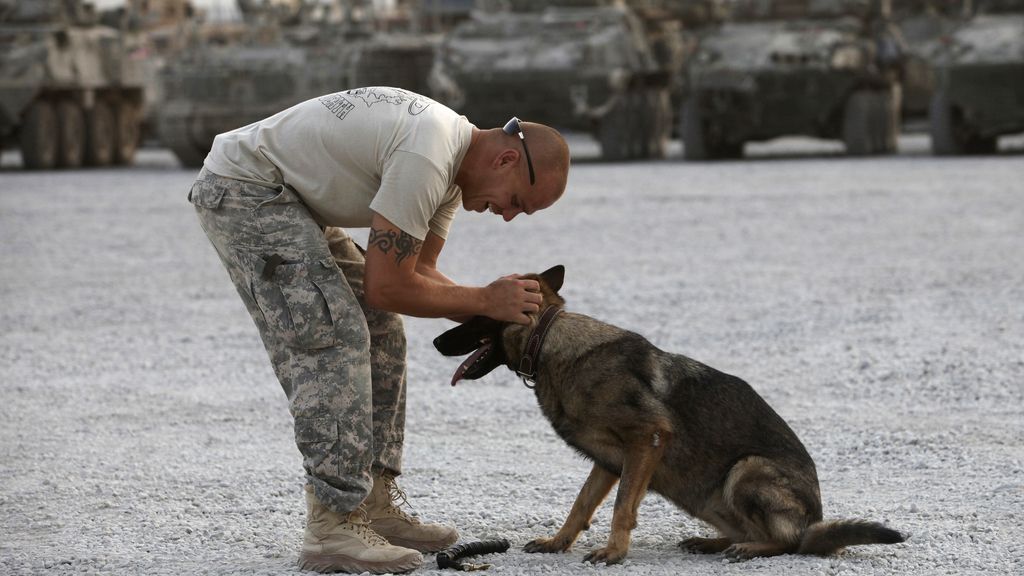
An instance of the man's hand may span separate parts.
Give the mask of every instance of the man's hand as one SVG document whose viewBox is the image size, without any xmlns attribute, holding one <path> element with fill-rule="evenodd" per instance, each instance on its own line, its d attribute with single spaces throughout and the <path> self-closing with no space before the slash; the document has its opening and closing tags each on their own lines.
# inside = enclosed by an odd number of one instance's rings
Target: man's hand
<svg viewBox="0 0 1024 576">
<path fill-rule="evenodd" d="M 489 284 L 485 289 L 487 297 L 487 312 L 484 314 L 496 320 L 527 325 L 531 322 L 527 314 L 538 312 L 543 299 L 539 291 L 540 287 L 536 280 L 521 279 L 518 275 L 502 277 Z"/>
</svg>

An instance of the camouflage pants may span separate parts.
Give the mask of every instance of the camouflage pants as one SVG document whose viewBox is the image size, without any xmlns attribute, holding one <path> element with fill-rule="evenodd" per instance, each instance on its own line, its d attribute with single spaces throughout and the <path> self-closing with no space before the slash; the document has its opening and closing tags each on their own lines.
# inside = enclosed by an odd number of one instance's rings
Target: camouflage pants
<svg viewBox="0 0 1024 576">
<path fill-rule="evenodd" d="M 405 414 L 405 334 L 400 316 L 366 307 L 363 292 L 364 257 L 357 244 L 340 229 L 321 230 L 297 195 L 287 187 L 264 187 L 218 176 L 203 169 L 188 194 L 202 225 L 257 327 L 278 378 L 289 401 L 296 440 L 308 479 L 318 499 L 334 511 L 344 514 L 358 507 L 372 487 L 371 470 L 400 473 Z"/>
</svg>

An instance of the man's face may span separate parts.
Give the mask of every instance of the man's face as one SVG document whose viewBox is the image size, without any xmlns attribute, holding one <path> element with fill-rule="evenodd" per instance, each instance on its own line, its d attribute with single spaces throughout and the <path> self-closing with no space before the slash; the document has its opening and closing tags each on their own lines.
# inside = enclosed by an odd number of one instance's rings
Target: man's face
<svg viewBox="0 0 1024 576">
<path fill-rule="evenodd" d="M 533 212 L 524 206 L 523 196 L 526 194 L 519 186 L 514 187 L 510 186 L 500 194 L 494 202 L 488 202 L 487 206 L 487 210 L 494 214 L 501 216 L 507 222 L 512 220 L 519 214 L 525 212 L 529 214 Z"/>
<path fill-rule="evenodd" d="M 497 189 L 477 206 L 470 208 L 475 211 L 482 212 L 487 211 L 500 216 L 507 222 L 513 220 L 517 215 L 522 214 L 530 215 L 539 210 L 549 207 L 553 202 L 548 194 L 543 193 L 539 187 L 526 185 L 525 187 L 515 179 L 510 179 L 505 186 L 501 186 Z"/>
<path fill-rule="evenodd" d="M 513 155 L 508 156 L 508 161 L 504 161 L 505 156 L 499 156 L 492 167 L 488 180 L 477 194 L 464 195 L 464 208 L 469 211 L 488 212 L 501 216 L 504 221 L 510 221 L 523 212 L 528 215 L 552 205 L 557 196 L 546 192 L 542 186 L 543 182 L 539 177 L 535 184 L 530 184 L 527 168 L 517 150 Z"/>
</svg>

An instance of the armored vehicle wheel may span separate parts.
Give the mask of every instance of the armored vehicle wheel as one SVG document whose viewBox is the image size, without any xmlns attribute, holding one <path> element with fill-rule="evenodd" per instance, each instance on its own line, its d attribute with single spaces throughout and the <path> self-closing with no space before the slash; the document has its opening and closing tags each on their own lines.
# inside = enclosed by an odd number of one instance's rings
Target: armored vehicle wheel
<svg viewBox="0 0 1024 576">
<path fill-rule="evenodd" d="M 680 116 L 680 126 L 679 130 L 682 137 L 684 148 L 684 158 L 688 160 L 707 160 L 712 158 L 708 132 L 706 122 L 695 97 L 686 100 L 683 104 Z"/>
<path fill-rule="evenodd" d="M 58 154 L 58 128 L 56 111 L 50 102 L 40 100 L 32 104 L 25 118 L 20 135 L 20 146 L 24 167 L 31 169 L 50 169 L 56 165 Z"/>
<path fill-rule="evenodd" d="M 192 168 L 198 168 L 202 167 L 206 156 L 205 152 L 197 147 L 187 142 L 177 142 L 167 145 L 171 150 L 183 167 Z"/>
<path fill-rule="evenodd" d="M 665 158 L 668 141 L 672 129 L 671 108 L 670 96 L 667 89 L 655 89 L 645 93 L 646 104 L 644 108 L 644 123 L 645 143 L 644 158 Z"/>
<path fill-rule="evenodd" d="M 167 145 L 171 150 L 183 167 L 192 168 L 198 168 L 202 167 L 207 153 L 198 147 L 187 141 L 181 140 L 170 141 Z"/>
<path fill-rule="evenodd" d="M 129 164 L 133 161 L 137 148 L 140 136 L 140 121 L 141 117 L 136 106 L 128 102 L 122 102 L 114 109 L 114 122 L 115 126 L 114 133 L 115 138 L 114 159 L 115 164 Z"/>
<path fill-rule="evenodd" d="M 733 142 L 724 140 L 711 121 L 702 112 L 696 99 L 691 98 L 684 102 L 680 116 L 680 132 L 682 136 L 684 147 L 684 158 L 688 160 L 708 160 L 741 158 L 743 153 L 743 142 Z"/>
<path fill-rule="evenodd" d="M 997 150 L 997 137 L 989 137 L 985 138 L 977 136 L 971 141 L 968 149 L 968 153 L 973 154 L 994 154 Z"/>
<path fill-rule="evenodd" d="M 932 153 L 936 155 L 957 155 L 966 153 L 966 147 L 962 137 L 957 132 L 957 120 L 956 113 L 950 101 L 944 92 L 939 89 L 932 97 L 929 108 L 929 123 Z"/>
<path fill-rule="evenodd" d="M 744 142 L 720 142 L 715 146 L 713 153 L 713 157 L 719 159 L 739 159 L 743 157 Z"/>
<path fill-rule="evenodd" d="M 629 94 L 624 94 L 615 105 L 600 121 L 598 129 L 598 138 L 601 148 L 601 158 L 606 161 L 622 161 L 632 157 L 635 141 L 633 126 L 634 122 L 632 100 Z"/>
<path fill-rule="evenodd" d="M 863 155 L 886 154 L 896 151 L 898 134 L 900 127 L 900 107 L 901 103 L 899 87 L 891 87 L 884 90 L 861 90 L 853 93 L 847 100 L 844 110 L 842 137 L 849 155 Z"/>
<path fill-rule="evenodd" d="M 854 93 L 848 98 L 844 108 L 842 138 L 846 146 L 847 154 L 860 156 L 873 154 L 877 146 L 878 120 L 880 113 L 876 94 L 867 90 L 861 90 Z"/>
<path fill-rule="evenodd" d="M 76 168 L 82 166 L 85 155 L 85 134 L 86 130 L 84 113 L 80 105 L 73 100 L 66 99 L 58 101 L 56 109 L 58 132 L 58 146 L 57 165 L 61 167 Z"/>
<path fill-rule="evenodd" d="M 109 104 L 103 101 L 97 101 L 92 109 L 87 115 L 87 131 L 88 151 L 87 159 L 89 164 L 95 166 L 105 166 L 112 163 L 114 155 L 115 120 L 112 109 Z"/>
<path fill-rule="evenodd" d="M 930 104 L 929 115 L 932 154 L 941 155 L 956 155 L 993 153 L 996 149 L 996 137 L 984 138 L 977 136 L 973 129 L 965 122 L 944 91 L 940 90 L 934 94 Z"/>
<path fill-rule="evenodd" d="M 167 148 L 171 150 L 182 166 L 189 168 L 197 168 L 202 167 L 208 151 L 196 144 L 190 136 L 186 118 L 161 116 L 158 125 L 158 130 L 161 143 Z"/>
<path fill-rule="evenodd" d="M 648 103 L 645 91 L 632 91 L 629 96 L 629 106 L 632 119 L 628 126 L 628 133 L 631 144 L 629 157 L 633 159 L 641 159 L 647 157 L 648 140 L 649 136 L 648 115 Z"/>
</svg>

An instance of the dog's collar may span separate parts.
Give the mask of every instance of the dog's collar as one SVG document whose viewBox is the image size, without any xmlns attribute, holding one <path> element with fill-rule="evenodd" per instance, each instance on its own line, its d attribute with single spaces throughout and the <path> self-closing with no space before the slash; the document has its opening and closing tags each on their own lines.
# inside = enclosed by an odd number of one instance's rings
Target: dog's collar
<svg viewBox="0 0 1024 576">
<path fill-rule="evenodd" d="M 520 363 L 517 373 L 528 388 L 533 388 L 528 382 L 536 382 L 535 378 L 537 373 L 541 348 L 548 332 L 555 318 L 563 309 L 555 306 L 548 306 L 541 315 L 536 326 L 531 333 L 528 339 L 526 349 Z"/>
</svg>

